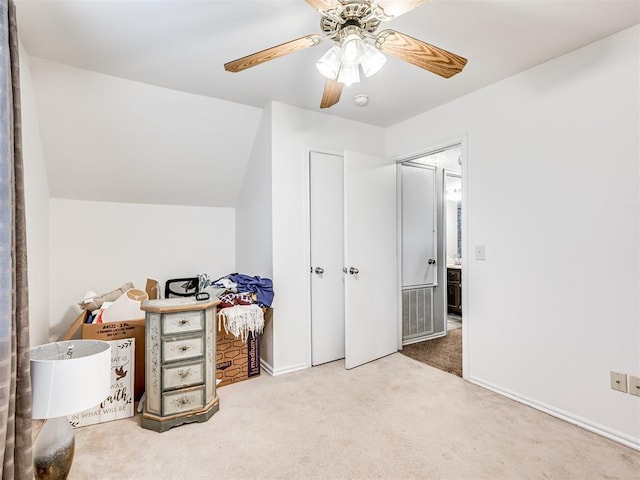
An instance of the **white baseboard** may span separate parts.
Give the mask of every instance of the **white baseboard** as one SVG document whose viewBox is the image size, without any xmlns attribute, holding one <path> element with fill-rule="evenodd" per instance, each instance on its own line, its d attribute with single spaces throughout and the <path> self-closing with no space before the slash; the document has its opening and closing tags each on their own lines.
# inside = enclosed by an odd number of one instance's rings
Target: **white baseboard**
<svg viewBox="0 0 640 480">
<path fill-rule="evenodd" d="M 267 363 L 264 359 L 261 358 L 260 361 L 261 368 L 268 373 L 268 374 L 273 376 L 273 369 L 271 365 Z"/>
<path fill-rule="evenodd" d="M 543 412 L 567 422 L 626 446 L 635 450 L 640 451 L 640 439 L 635 438 L 625 434 L 608 428 L 549 405 L 515 394 L 485 381 L 474 377 L 469 377 L 467 381 L 482 387 Z"/>
<path fill-rule="evenodd" d="M 306 364 L 301 364 L 279 369 L 275 369 L 270 365 L 265 362 L 264 359 L 260 359 L 261 366 L 269 375 L 273 376 L 277 376 L 295 372 L 303 370 L 310 367 Z"/>
</svg>

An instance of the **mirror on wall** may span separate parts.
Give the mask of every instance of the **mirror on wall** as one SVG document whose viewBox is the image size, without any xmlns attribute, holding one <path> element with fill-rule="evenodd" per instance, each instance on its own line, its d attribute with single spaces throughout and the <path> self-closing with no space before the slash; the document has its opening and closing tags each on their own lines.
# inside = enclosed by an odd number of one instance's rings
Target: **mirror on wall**
<svg viewBox="0 0 640 480">
<path fill-rule="evenodd" d="M 461 265 L 462 261 L 462 237 L 461 233 L 462 217 L 462 181 L 460 172 L 450 171 L 445 171 L 445 200 L 446 222 L 446 251 L 447 265 Z"/>
</svg>

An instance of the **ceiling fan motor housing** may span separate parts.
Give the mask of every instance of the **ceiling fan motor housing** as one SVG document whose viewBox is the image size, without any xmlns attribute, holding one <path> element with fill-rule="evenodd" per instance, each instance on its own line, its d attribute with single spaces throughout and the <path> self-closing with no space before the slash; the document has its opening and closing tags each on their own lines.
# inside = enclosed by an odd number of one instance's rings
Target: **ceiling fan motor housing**
<svg viewBox="0 0 640 480">
<path fill-rule="evenodd" d="M 321 21 L 321 31 L 328 37 L 337 41 L 341 39 L 343 29 L 350 27 L 357 27 L 361 32 L 371 34 L 379 27 L 381 21 L 377 16 L 372 7 L 370 1 L 351 1 L 343 4 L 339 3 L 336 9 L 322 16 Z"/>
</svg>

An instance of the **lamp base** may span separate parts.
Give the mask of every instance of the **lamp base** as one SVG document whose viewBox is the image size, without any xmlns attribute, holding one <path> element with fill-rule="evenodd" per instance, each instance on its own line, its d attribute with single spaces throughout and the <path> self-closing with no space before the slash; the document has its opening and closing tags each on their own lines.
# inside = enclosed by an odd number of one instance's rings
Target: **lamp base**
<svg viewBox="0 0 640 480">
<path fill-rule="evenodd" d="M 75 447 L 75 442 L 73 430 L 66 417 L 58 417 L 46 420 L 35 441 L 33 447 L 34 471 L 36 479 L 43 480 L 63 480 L 67 478 L 72 464 Z"/>
</svg>

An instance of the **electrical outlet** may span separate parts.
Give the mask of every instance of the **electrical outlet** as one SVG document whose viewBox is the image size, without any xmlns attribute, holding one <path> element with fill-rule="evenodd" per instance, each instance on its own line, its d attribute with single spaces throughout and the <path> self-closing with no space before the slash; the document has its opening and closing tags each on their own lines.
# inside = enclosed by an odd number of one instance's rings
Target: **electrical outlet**
<svg viewBox="0 0 640 480">
<path fill-rule="evenodd" d="M 627 375 L 625 374 L 611 371 L 610 373 L 611 389 L 619 391 L 625 393 L 627 392 Z"/>
<path fill-rule="evenodd" d="M 474 247 L 475 259 L 475 260 L 484 261 L 486 258 L 486 250 L 484 245 L 477 245 Z"/>
<path fill-rule="evenodd" d="M 633 395 L 640 396 L 640 377 L 635 377 L 637 376 L 630 375 L 629 378 L 629 393 Z"/>
</svg>

